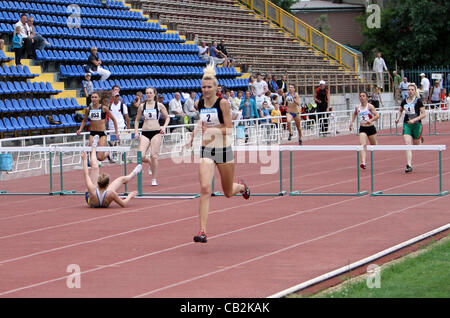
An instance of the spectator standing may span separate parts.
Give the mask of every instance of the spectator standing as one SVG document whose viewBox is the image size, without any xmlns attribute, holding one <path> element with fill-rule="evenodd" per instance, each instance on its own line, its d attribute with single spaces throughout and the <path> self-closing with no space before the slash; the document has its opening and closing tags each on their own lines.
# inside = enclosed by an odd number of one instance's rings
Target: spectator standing
<svg viewBox="0 0 450 318">
<path fill-rule="evenodd" d="M 203 41 L 201 42 L 201 46 L 199 46 L 199 54 L 198 52 L 200 59 L 202 59 L 204 61 L 209 62 L 210 58 L 209 53 L 209 49 L 207 45 L 206 47 L 206 43 L 207 42 Z"/>
<path fill-rule="evenodd" d="M 195 105 L 196 92 L 191 92 L 189 96 L 186 100 L 184 104 L 184 113 L 188 116 L 189 120 L 189 123 L 192 124 L 197 120 L 199 119 L 199 113 L 196 109 L 194 103 Z"/>
<path fill-rule="evenodd" d="M 322 80 L 319 83 L 319 87 L 316 88 L 315 94 L 314 98 L 317 105 L 317 112 L 319 113 L 317 116 L 318 123 L 320 124 L 320 133 L 325 135 L 328 131 L 328 114 L 323 114 L 323 112 L 329 112 L 330 95 L 329 91 L 326 87 L 326 82 Z"/>
<path fill-rule="evenodd" d="M 86 106 L 90 106 L 91 102 L 91 96 L 94 91 L 93 83 L 92 83 L 91 79 L 91 75 L 90 73 L 86 73 L 85 75 L 85 79 L 82 83 L 84 94 L 86 98 Z"/>
<path fill-rule="evenodd" d="M 136 94 L 136 98 L 133 100 L 128 108 L 128 114 L 130 122 L 130 126 L 133 127 L 135 126 L 135 122 L 140 104 L 144 102 L 143 95 L 144 94 L 140 91 L 139 90 Z M 142 127 L 143 117 L 139 124 L 139 128 L 141 128 Z"/>
<path fill-rule="evenodd" d="M 374 60 L 373 66 L 373 70 L 376 74 L 376 78 L 377 86 L 381 88 L 383 88 L 383 71 L 388 71 L 386 64 L 384 60 L 381 56 L 381 52 L 379 52 L 378 51 L 377 56 Z"/>
<path fill-rule="evenodd" d="M 407 77 L 404 77 L 402 82 L 399 85 L 400 94 L 401 100 L 403 100 L 408 97 L 408 87 L 409 83 L 408 82 Z"/>
<path fill-rule="evenodd" d="M 384 107 L 381 96 L 381 92 L 380 87 L 376 87 L 375 90 L 372 95 L 370 102 L 377 110 L 380 108 L 380 102 L 383 107 Z"/>
<path fill-rule="evenodd" d="M 402 81 L 402 79 L 400 75 L 398 74 L 396 70 L 394 70 L 393 73 L 393 81 L 394 89 L 393 87 L 394 95 L 394 100 L 398 100 L 400 97 L 400 90 L 399 86 Z"/>
<path fill-rule="evenodd" d="M 105 69 L 100 65 L 102 65 L 102 61 L 101 60 L 98 56 L 98 50 L 95 46 L 91 48 L 91 53 L 88 59 L 88 65 L 91 73 L 94 72 L 100 75 L 101 76 L 100 80 L 103 81 L 107 80 L 110 76 L 111 72 Z"/>
<path fill-rule="evenodd" d="M 245 99 L 242 100 L 239 108 L 242 112 L 242 118 L 245 119 L 259 118 L 259 116 L 255 101 L 253 101 L 255 100 L 250 98 L 250 92 L 246 91 L 245 95 Z"/>
<path fill-rule="evenodd" d="M 276 81 L 278 88 L 278 89 L 282 89 L 284 93 L 287 93 L 288 90 L 287 77 L 286 75 L 283 75 L 281 79 L 282 80 L 278 80 Z"/>
<path fill-rule="evenodd" d="M 426 77 L 425 73 L 421 73 L 420 75 L 421 79 L 420 86 L 421 91 L 422 99 L 424 102 L 428 102 L 429 97 L 430 81 Z"/>
<path fill-rule="evenodd" d="M 21 27 L 16 25 L 15 30 L 15 31 L 13 35 L 13 45 L 12 43 L 13 50 L 15 54 L 15 62 L 16 66 L 18 65 L 22 65 L 21 62 L 23 51 L 23 45 L 24 43 L 23 38 L 21 32 Z"/>
<path fill-rule="evenodd" d="M 181 101 L 181 94 L 178 92 L 176 92 L 173 99 L 169 102 L 169 116 L 173 118 L 175 118 L 176 123 L 180 125 L 184 125 L 184 117 L 186 114 L 184 113 Z"/>
<path fill-rule="evenodd" d="M 271 85 L 272 87 L 271 92 L 273 93 L 277 92 L 278 88 L 277 80 L 277 76 L 275 75 L 272 76 Z M 270 88 L 270 85 L 269 86 Z"/>
<path fill-rule="evenodd" d="M 255 97 L 255 100 L 256 104 L 262 105 L 263 100 L 264 102 L 264 97 L 265 93 L 269 90 L 267 82 L 263 80 L 262 75 L 258 72 L 256 82 L 254 82 L 252 88 L 252 92 Z"/>
<path fill-rule="evenodd" d="M 223 98 L 223 89 L 222 85 L 218 84 L 220 85 L 217 85 L 217 89 L 216 96 L 220 98 Z"/>
<path fill-rule="evenodd" d="M 431 87 L 429 94 L 429 98 L 428 102 L 431 103 L 430 108 L 434 109 L 435 107 L 438 108 L 439 108 L 439 104 L 441 100 L 441 93 L 442 89 L 440 86 L 440 82 L 439 80 L 435 80 L 435 85 Z"/>
<path fill-rule="evenodd" d="M 274 102 L 274 108 L 271 112 L 270 115 L 273 117 L 279 117 L 283 115 L 281 115 L 280 106 L 278 102 Z M 278 127 L 281 122 L 281 119 L 279 118 L 272 118 L 272 123 L 276 124 L 277 126 Z"/>
<path fill-rule="evenodd" d="M 16 32 L 17 27 L 20 27 L 20 34 L 22 38 L 23 43 L 22 46 L 22 56 L 23 58 L 25 51 L 27 54 L 27 58 L 31 58 L 31 41 L 28 37 L 28 33 L 27 16 L 26 14 L 22 14 L 19 21 L 14 25 L 14 29 Z"/>
</svg>

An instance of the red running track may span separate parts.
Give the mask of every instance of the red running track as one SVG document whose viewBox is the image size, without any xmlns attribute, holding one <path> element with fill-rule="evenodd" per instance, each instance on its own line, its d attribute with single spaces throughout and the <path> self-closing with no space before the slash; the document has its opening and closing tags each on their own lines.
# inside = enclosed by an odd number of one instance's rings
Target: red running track
<svg viewBox="0 0 450 318">
<path fill-rule="evenodd" d="M 192 237 L 198 230 L 198 200 L 134 200 L 128 208 L 88 209 L 82 196 L 3 196 L 0 202 L 0 297 L 261 297 L 265 297 L 364 258 L 446 224 L 450 221 L 450 196 L 436 197 L 366 197 L 305 196 L 299 197 L 252 197 L 247 201 L 240 197 L 228 199 L 221 197 L 212 198 L 208 227 L 209 243 L 201 245 L 192 242 Z M 294 154 L 294 189 L 309 192 L 355 192 L 356 154 L 347 152 L 307 152 Z M 391 192 L 438 192 L 437 153 L 416 151 L 413 156 L 413 175 L 404 174 L 404 152 L 378 152 L 375 163 L 376 190 Z M 168 160 L 161 160 L 158 192 L 198 192 L 198 166 L 193 164 L 175 165 Z M 279 187 L 278 175 L 261 175 L 257 164 L 244 165 L 238 164 L 235 178 L 243 177 L 254 192 L 277 192 Z M 48 177 L 34 177 L 1 183 L 3 189 L 48 190 Z M 81 170 L 65 173 L 65 189 L 83 190 Z M 355 135 L 311 141 L 307 144 L 354 144 L 359 141 Z M 68 288 L 66 283 L 74 281 L 67 269 L 73 263 L 81 269 L 80 288 Z M 446 150 L 443 154 L 444 189 L 450 189 L 448 165 L 450 156 Z M 379 144 L 403 144 L 400 136 L 378 136 Z M 448 144 L 448 136 L 425 136 L 427 144 Z M 370 190 L 370 170 L 360 172 L 362 190 Z M 283 160 L 285 189 L 289 184 L 288 155 Z M 122 167 L 104 168 L 113 176 L 122 174 Z M 153 190 L 149 176 L 144 175 L 144 191 Z M 129 190 L 136 189 L 136 182 L 131 182 Z M 216 190 L 221 190 L 220 183 L 216 179 Z"/>
</svg>

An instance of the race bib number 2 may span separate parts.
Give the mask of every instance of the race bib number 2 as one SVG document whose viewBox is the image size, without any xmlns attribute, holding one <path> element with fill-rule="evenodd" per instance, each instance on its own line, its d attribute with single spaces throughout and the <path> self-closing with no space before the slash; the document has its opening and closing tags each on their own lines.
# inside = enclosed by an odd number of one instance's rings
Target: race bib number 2
<svg viewBox="0 0 450 318">
<path fill-rule="evenodd" d="M 210 109 L 201 109 L 200 114 L 200 119 L 208 126 L 215 126 L 220 125 L 220 122 L 218 116 L 218 112 L 216 108 L 212 108 Z"/>
</svg>

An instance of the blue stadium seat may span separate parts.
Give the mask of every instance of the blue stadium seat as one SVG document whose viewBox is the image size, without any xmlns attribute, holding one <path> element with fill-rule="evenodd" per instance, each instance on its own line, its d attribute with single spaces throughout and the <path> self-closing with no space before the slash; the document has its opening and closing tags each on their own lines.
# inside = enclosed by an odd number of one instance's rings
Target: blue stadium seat
<svg viewBox="0 0 450 318">
<path fill-rule="evenodd" d="M 10 122 L 13 127 L 15 131 L 21 131 L 25 129 L 19 124 L 19 123 L 15 117 L 11 117 L 10 120 Z"/>
<path fill-rule="evenodd" d="M 40 119 L 36 116 L 32 116 L 31 118 L 33 123 L 35 126 L 36 127 L 39 129 L 41 129 L 45 128 L 39 120 Z"/>
<path fill-rule="evenodd" d="M 29 116 L 25 116 L 24 119 L 26 123 L 29 128 L 29 129 L 36 130 L 34 129 L 38 129 L 41 127 L 36 126 L 33 122 L 31 118 Z"/>
<path fill-rule="evenodd" d="M 21 130 L 27 130 L 31 129 L 26 123 L 24 119 L 25 118 L 19 117 L 18 116 L 17 121 L 18 125 L 23 129 Z"/>
<path fill-rule="evenodd" d="M 15 131 L 15 129 L 8 117 L 7 119 L 6 117 L 2 119 L 4 120 L 3 121 L 4 125 L 8 132 L 9 132 Z"/>
<path fill-rule="evenodd" d="M 51 127 L 51 126 L 48 122 L 44 116 L 40 115 L 39 118 L 39 122 L 41 123 L 41 127 L 45 129 L 47 129 Z"/>
</svg>

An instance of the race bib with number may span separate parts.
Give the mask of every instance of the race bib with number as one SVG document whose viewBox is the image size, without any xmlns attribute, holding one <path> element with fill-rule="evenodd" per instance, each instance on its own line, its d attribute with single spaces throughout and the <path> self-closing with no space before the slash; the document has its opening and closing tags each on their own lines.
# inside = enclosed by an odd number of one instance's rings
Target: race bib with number
<svg viewBox="0 0 450 318">
<path fill-rule="evenodd" d="M 363 110 L 362 112 L 361 109 L 358 113 L 359 118 L 359 122 L 364 124 L 367 123 L 368 123 L 369 119 L 373 118 L 372 117 L 371 112 L 367 110 Z"/>
<path fill-rule="evenodd" d="M 101 109 L 91 109 L 89 113 L 89 116 L 90 120 L 95 121 L 97 121 L 102 120 L 101 115 Z"/>
<path fill-rule="evenodd" d="M 405 104 L 404 106 L 405 112 L 408 116 L 408 119 L 411 120 L 417 117 L 418 117 L 415 110 L 415 103 L 410 103 L 412 104 Z"/>
<path fill-rule="evenodd" d="M 144 117 L 145 120 L 149 120 L 153 119 L 153 120 L 157 119 L 157 113 L 156 109 L 146 109 L 143 111 Z"/>
<path fill-rule="evenodd" d="M 219 117 L 218 116 L 218 112 L 216 108 L 212 108 L 208 109 L 206 108 L 204 108 L 200 110 L 200 120 L 201 120 L 208 126 L 215 126 L 220 125 Z"/>
</svg>

